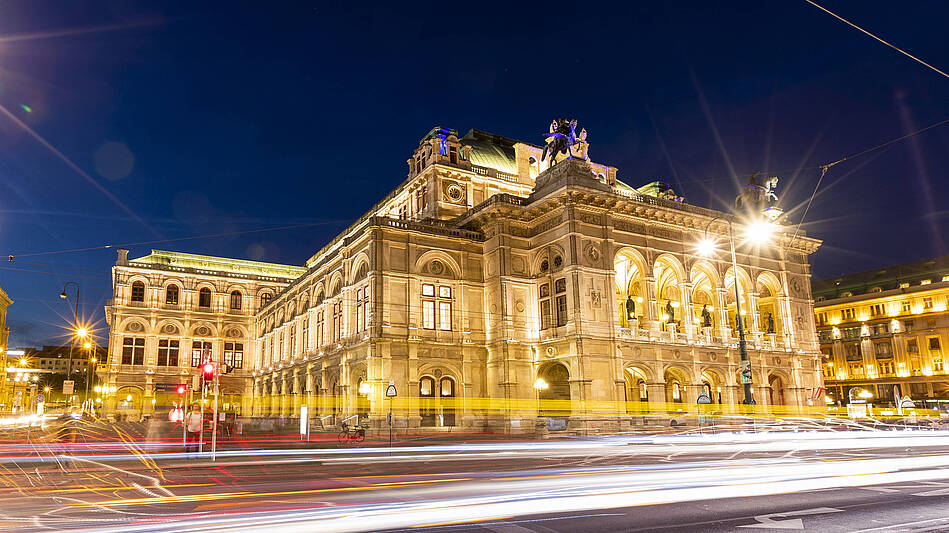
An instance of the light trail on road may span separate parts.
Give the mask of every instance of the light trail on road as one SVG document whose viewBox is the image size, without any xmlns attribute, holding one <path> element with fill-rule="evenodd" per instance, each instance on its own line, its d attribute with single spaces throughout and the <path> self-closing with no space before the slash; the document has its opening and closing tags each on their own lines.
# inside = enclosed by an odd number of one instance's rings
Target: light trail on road
<svg viewBox="0 0 949 533">
<path fill-rule="evenodd" d="M 725 433 L 698 435 L 630 436 L 551 441 L 498 442 L 388 448 L 293 449 L 220 451 L 218 463 L 174 453 L 144 454 L 164 477 L 143 485 L 135 481 L 152 467 L 140 462 L 142 453 L 23 457 L 25 470 L 56 465 L 87 477 L 59 487 L 33 485 L 20 490 L 27 503 L 20 528 L 68 528 L 78 531 L 265 531 L 369 531 L 484 522 L 512 517 L 654 505 L 949 478 L 949 431 L 901 432 Z M 338 475 L 351 468 L 366 475 Z"/>
</svg>

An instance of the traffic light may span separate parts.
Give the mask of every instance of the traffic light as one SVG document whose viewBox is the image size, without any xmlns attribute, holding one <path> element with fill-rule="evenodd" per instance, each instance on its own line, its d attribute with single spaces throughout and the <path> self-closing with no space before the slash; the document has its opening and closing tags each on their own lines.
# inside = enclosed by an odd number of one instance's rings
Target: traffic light
<svg viewBox="0 0 949 533">
<path fill-rule="evenodd" d="M 215 371 L 215 366 L 213 362 L 209 361 L 205 362 L 202 368 L 203 370 L 203 376 L 205 381 L 208 382 L 212 381 L 214 379 Z"/>
<path fill-rule="evenodd" d="M 184 395 L 185 394 L 187 390 L 187 386 L 183 384 L 179 384 L 176 388 L 176 393 L 180 396 Z"/>
</svg>

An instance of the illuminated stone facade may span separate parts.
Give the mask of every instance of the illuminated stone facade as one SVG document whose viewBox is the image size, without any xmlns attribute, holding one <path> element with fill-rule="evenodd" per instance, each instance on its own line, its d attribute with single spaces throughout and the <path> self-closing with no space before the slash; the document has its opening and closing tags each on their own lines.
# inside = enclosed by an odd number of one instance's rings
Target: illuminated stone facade
<svg viewBox="0 0 949 533">
<path fill-rule="evenodd" d="M 826 385 L 832 399 L 846 404 L 851 390 L 869 390 L 873 395 L 871 402 L 881 407 L 894 403 L 894 393 L 910 397 L 919 405 L 922 400 L 929 406 L 949 402 L 949 368 L 946 361 L 949 338 L 949 255 L 940 258 L 893 266 L 871 271 L 846 275 L 814 283 L 815 310 Z"/>
<path fill-rule="evenodd" d="M 383 394 L 391 380 L 400 392 L 398 425 L 515 428 L 532 425 L 538 398 L 566 400 L 555 414 L 571 416 L 571 424 L 606 427 L 629 423 L 633 417 L 616 417 L 646 405 L 650 411 L 675 411 L 693 404 L 704 390 L 714 403 L 739 403 L 734 283 L 739 285 L 754 377 L 754 394 L 758 404 L 806 405 L 822 380 L 811 295 L 808 256 L 821 244 L 816 240 L 778 230 L 770 244 L 755 248 L 739 242 L 737 277 L 727 252 L 727 225 L 714 219 L 731 215 L 687 204 L 655 184 L 639 191 L 617 179 L 617 169 L 581 159 L 568 160 L 546 169 L 540 147 L 477 131 L 459 137 L 455 131 L 435 128 L 421 142 L 410 160 L 407 181 L 306 262 L 306 272 L 256 313 L 252 413 L 259 416 L 292 415 L 304 404 L 329 423 L 356 416 L 382 427 L 389 405 Z M 709 225 L 724 246 L 713 258 L 697 257 L 694 247 Z"/>
<path fill-rule="evenodd" d="M 173 403 L 181 400 L 174 391 L 176 384 L 191 385 L 201 363 L 206 359 L 235 366 L 234 371 L 220 378 L 221 410 L 243 414 L 248 397 L 250 368 L 255 335 L 255 314 L 263 302 L 273 296 L 306 271 L 300 267 L 156 250 L 141 258 L 128 260 L 126 250 L 119 250 L 117 262 L 112 268 L 113 299 L 108 302 L 105 312 L 110 329 L 108 362 L 97 367 L 98 383 L 106 388 L 102 397 L 106 414 L 135 420 L 144 415 L 166 416 Z"/>
</svg>

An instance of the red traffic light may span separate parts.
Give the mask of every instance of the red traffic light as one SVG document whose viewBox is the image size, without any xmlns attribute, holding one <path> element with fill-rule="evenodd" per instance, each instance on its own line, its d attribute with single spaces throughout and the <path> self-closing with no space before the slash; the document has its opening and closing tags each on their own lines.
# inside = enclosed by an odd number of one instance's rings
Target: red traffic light
<svg viewBox="0 0 949 533">
<path fill-rule="evenodd" d="M 207 361 L 203 366 L 203 373 L 206 380 L 213 379 L 215 371 L 215 366 L 213 362 Z"/>
<path fill-rule="evenodd" d="M 176 387 L 176 391 L 178 395 L 184 395 L 187 389 L 186 385 L 182 384 L 180 384 Z"/>
</svg>

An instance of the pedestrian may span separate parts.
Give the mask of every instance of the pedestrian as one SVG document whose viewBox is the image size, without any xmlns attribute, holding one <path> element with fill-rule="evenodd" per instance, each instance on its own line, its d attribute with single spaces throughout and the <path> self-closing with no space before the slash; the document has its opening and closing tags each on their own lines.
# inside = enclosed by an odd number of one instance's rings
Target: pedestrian
<svg viewBox="0 0 949 533">
<path fill-rule="evenodd" d="M 197 403 L 194 403 L 185 418 L 183 422 L 186 426 L 186 452 L 190 458 L 199 450 L 203 421 L 203 415 L 197 407 Z"/>
</svg>

